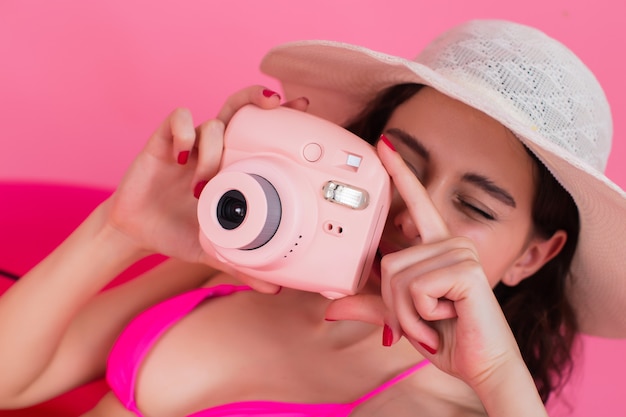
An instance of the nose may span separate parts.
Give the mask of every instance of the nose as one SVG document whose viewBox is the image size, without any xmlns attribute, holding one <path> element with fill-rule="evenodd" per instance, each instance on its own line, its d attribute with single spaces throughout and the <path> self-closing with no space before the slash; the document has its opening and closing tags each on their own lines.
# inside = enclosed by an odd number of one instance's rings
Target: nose
<svg viewBox="0 0 626 417">
<path fill-rule="evenodd" d="M 426 222 L 430 220 L 423 218 L 419 218 L 420 213 L 416 213 L 413 216 L 403 201 L 402 205 L 394 215 L 393 220 L 394 225 L 403 235 L 407 240 L 413 242 L 421 238 L 419 221 Z M 434 207 L 446 224 L 448 224 L 446 205 L 447 193 L 445 185 L 443 182 L 428 181 L 430 182 L 422 182 L 427 191 L 430 198 L 430 202 Z"/>
<path fill-rule="evenodd" d="M 419 229 L 418 228 L 409 211 L 406 206 L 396 214 L 394 218 L 394 226 L 400 231 L 407 241 L 413 241 L 420 237 Z"/>
</svg>

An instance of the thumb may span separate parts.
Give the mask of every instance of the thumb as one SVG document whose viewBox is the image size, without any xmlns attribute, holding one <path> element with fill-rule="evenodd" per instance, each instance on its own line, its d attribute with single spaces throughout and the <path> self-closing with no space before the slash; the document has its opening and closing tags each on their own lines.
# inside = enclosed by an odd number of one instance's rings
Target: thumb
<svg viewBox="0 0 626 417">
<path fill-rule="evenodd" d="M 326 309 L 325 318 L 332 321 L 345 320 L 351 320 L 360 321 L 382 326 L 384 322 L 386 308 L 380 295 L 370 294 L 357 294 L 359 295 L 348 296 L 332 301 Z"/>
</svg>

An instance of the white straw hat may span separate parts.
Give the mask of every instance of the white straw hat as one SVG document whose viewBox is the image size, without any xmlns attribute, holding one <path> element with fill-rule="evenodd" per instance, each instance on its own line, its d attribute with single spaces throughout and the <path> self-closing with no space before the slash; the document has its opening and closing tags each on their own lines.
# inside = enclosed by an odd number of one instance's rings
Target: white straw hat
<svg viewBox="0 0 626 417">
<path fill-rule="evenodd" d="M 626 337 L 626 244 L 626 193 L 603 174 L 611 145 L 612 123 L 609 105 L 601 87 L 592 73 L 568 48 L 536 29 L 510 22 L 497 20 L 476 20 L 457 26 L 436 39 L 414 60 L 392 56 L 357 46 L 329 41 L 306 41 L 287 44 L 272 49 L 263 60 L 260 69 L 281 81 L 287 99 L 305 96 L 310 100 L 310 112 L 341 124 L 350 120 L 383 88 L 402 83 L 418 83 L 428 85 L 491 116 L 507 127 L 544 162 L 553 175 L 574 198 L 580 214 L 581 228 L 577 251 L 573 261 L 569 294 L 576 310 L 583 333 L 609 337 Z"/>
</svg>

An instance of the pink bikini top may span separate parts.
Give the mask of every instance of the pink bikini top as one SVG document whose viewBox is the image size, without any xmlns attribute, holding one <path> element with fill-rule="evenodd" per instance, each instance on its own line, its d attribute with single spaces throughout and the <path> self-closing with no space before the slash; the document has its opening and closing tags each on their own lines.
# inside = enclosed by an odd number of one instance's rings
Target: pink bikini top
<svg viewBox="0 0 626 417">
<path fill-rule="evenodd" d="M 126 408 L 138 416 L 144 417 L 137 407 L 134 395 L 137 374 L 141 363 L 152 346 L 164 332 L 179 321 L 205 299 L 228 295 L 241 291 L 250 290 L 248 286 L 220 285 L 210 288 L 201 288 L 176 296 L 149 309 L 137 316 L 121 334 L 115 344 L 109 356 L 106 377 L 111 389 Z M 334 404 L 309 404 L 266 401 L 247 401 L 221 405 L 194 413 L 186 417 L 237 417 L 241 416 L 322 417 L 344 417 L 350 414 L 355 407 L 388 388 L 426 365 L 428 361 L 422 361 L 353 402 Z"/>
</svg>

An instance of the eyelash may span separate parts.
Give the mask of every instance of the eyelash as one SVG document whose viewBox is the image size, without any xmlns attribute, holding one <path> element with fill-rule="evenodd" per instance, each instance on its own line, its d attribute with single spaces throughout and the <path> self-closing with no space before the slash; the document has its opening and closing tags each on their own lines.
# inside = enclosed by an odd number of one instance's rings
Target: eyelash
<svg viewBox="0 0 626 417">
<path fill-rule="evenodd" d="M 489 221 L 493 221 L 496 220 L 496 217 L 488 212 L 481 209 L 471 204 L 466 201 L 460 196 L 458 198 L 458 203 L 463 207 L 470 210 L 476 214 Z M 421 181 L 423 181 L 423 177 L 420 173 L 409 161 L 405 160 L 406 164 L 416 177 Z"/>
<path fill-rule="evenodd" d="M 487 220 L 495 220 L 495 217 L 489 213 L 465 201 L 461 198 L 459 198 L 458 201 L 462 206 L 470 210 L 479 215 Z"/>
<path fill-rule="evenodd" d="M 406 165 L 412 172 L 419 181 L 420 179 L 420 182 L 423 182 L 423 176 L 418 169 L 405 159 L 404 161 Z"/>
</svg>

